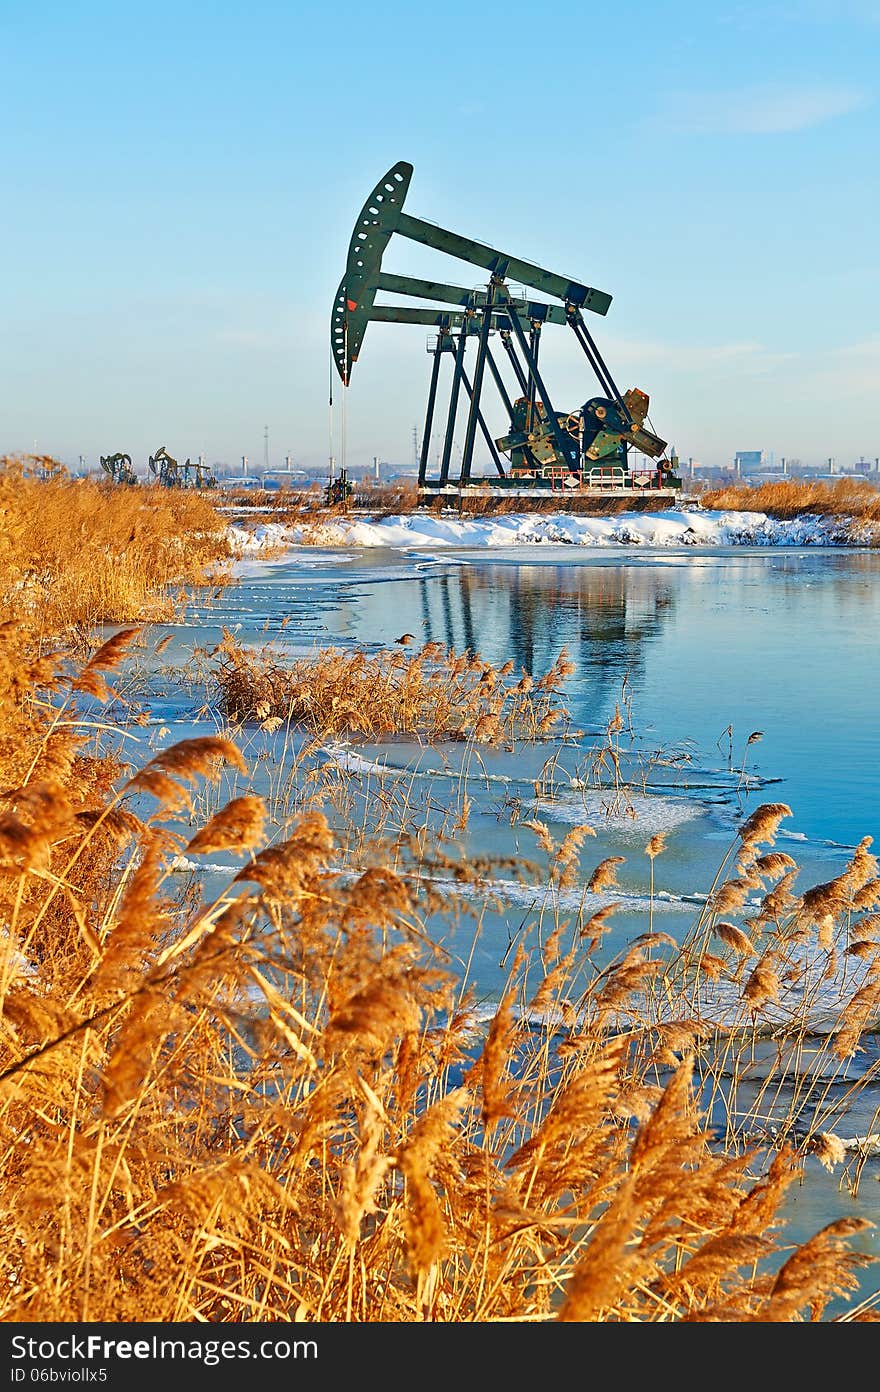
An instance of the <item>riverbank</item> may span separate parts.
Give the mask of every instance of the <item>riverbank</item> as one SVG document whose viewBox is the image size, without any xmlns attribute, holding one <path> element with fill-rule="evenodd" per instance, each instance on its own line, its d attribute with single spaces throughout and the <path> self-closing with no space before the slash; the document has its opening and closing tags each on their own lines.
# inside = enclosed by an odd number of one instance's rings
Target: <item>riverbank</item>
<svg viewBox="0 0 880 1392">
<path fill-rule="evenodd" d="M 636 546 L 652 547 L 751 546 L 782 547 L 826 546 L 871 548 L 880 544 L 880 521 L 856 517 L 805 513 L 791 518 L 775 518 L 764 512 L 707 510 L 695 503 L 654 513 L 627 512 L 600 516 L 524 512 L 465 518 L 456 513 L 416 512 L 385 516 L 345 514 L 317 516 L 289 521 L 267 521 L 263 515 L 241 516 L 227 529 L 230 547 L 236 555 L 259 553 L 296 545 L 375 547 L 413 549 L 566 545 L 595 547 Z"/>
</svg>

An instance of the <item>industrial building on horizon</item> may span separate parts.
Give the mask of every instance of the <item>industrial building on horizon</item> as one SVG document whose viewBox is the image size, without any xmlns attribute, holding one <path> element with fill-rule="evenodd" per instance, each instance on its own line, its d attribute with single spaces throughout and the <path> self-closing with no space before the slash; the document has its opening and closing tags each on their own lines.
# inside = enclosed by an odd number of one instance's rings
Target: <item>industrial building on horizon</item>
<svg viewBox="0 0 880 1392">
<path fill-rule="evenodd" d="M 697 480 L 714 484 L 732 482 L 756 486 L 762 483 L 781 481 L 786 479 L 823 480 L 846 478 L 866 481 L 880 486 L 880 457 L 868 458 L 860 456 L 858 460 L 843 465 L 836 456 L 827 456 L 820 464 L 806 463 L 799 457 L 781 455 L 777 461 L 774 451 L 757 450 L 736 450 L 729 465 L 706 465 L 691 456 L 680 460 L 680 470 L 683 480 Z"/>
</svg>

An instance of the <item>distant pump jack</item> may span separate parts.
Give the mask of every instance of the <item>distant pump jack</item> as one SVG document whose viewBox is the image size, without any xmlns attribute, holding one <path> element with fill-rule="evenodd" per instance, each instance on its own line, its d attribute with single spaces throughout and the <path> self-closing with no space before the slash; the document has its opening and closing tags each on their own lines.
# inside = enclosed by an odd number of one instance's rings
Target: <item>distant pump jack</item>
<svg viewBox="0 0 880 1392">
<path fill-rule="evenodd" d="M 108 456 L 100 456 L 100 466 L 113 482 L 133 486 L 139 482 L 132 466 L 131 456 L 126 453 L 118 453 Z"/>
<path fill-rule="evenodd" d="M 217 487 L 217 479 L 201 458 L 193 465 L 188 457 L 182 466 L 167 451 L 163 444 L 148 460 L 148 467 L 161 486 L 168 487 L 185 487 L 201 489 Z"/>
</svg>

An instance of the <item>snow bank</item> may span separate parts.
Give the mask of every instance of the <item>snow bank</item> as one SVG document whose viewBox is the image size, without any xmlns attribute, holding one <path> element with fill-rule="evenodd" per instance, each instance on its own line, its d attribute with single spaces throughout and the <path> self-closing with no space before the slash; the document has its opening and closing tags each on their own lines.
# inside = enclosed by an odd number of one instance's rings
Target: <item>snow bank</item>
<svg viewBox="0 0 880 1392">
<path fill-rule="evenodd" d="M 293 540 L 289 529 L 282 523 L 271 522 L 259 524 L 251 529 L 231 524 L 227 529 L 227 537 L 233 554 L 237 556 L 250 556 L 264 554 L 287 548 Z"/>
<path fill-rule="evenodd" d="M 251 531 L 230 526 L 230 538 L 235 554 L 245 555 L 304 542 L 317 545 L 399 549 L 474 548 L 500 548 L 520 545 L 641 546 L 658 548 L 692 546 L 866 546 L 880 541 L 880 528 L 849 518 L 806 515 L 784 522 L 761 513 L 740 511 L 711 511 L 688 507 L 651 513 L 632 512 L 605 516 L 588 516 L 565 513 L 525 513 L 468 518 L 429 513 L 392 516 L 379 521 L 368 518 L 342 517 L 304 526 L 275 523 L 260 524 Z"/>
</svg>

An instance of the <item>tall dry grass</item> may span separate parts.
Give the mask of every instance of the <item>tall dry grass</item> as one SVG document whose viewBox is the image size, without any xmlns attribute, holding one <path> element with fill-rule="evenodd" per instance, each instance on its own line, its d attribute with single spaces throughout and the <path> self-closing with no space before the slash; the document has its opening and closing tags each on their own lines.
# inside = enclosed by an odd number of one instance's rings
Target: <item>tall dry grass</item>
<svg viewBox="0 0 880 1392">
<path fill-rule="evenodd" d="M 568 514 L 591 516 L 618 515 L 625 512 L 648 512 L 659 511 L 669 506 L 671 499 L 645 490 L 611 491 L 604 495 L 580 496 L 567 490 L 560 490 L 552 496 L 523 494 L 519 496 L 500 496 L 482 495 L 476 490 L 456 500 L 438 499 L 421 505 L 436 510 L 452 506 L 463 516 L 517 515 L 525 512 L 551 513 L 564 512 Z"/>
<path fill-rule="evenodd" d="M 102 623 L 117 623 L 168 616 L 175 611 L 175 596 L 183 584 L 210 583 L 218 565 L 229 555 L 224 525 L 203 492 L 142 486 L 129 488 L 91 479 L 73 479 L 54 460 L 4 456 L 0 461 L 0 611 L 4 618 L 25 617 L 49 639 L 78 630 L 85 632 Z"/>
<path fill-rule="evenodd" d="M 317 514 L 323 518 L 345 515 L 353 507 L 369 509 L 370 513 L 380 518 L 414 511 L 419 505 L 417 481 L 407 479 L 377 484 L 371 481 L 353 483 L 353 496 L 345 503 L 327 505 L 325 500 L 328 479 L 297 486 L 287 486 L 277 489 L 224 487 L 218 501 L 231 510 L 239 507 L 245 512 L 255 509 L 273 514 L 277 520 L 293 524 L 307 522 Z"/>
<path fill-rule="evenodd" d="M 369 508 L 371 513 L 381 520 L 387 517 L 415 512 L 420 505 L 418 482 L 414 479 L 402 479 L 378 483 L 355 485 L 354 501 L 358 506 Z"/>
<path fill-rule="evenodd" d="M 298 724 L 321 738 L 357 736 L 372 738 L 408 734 L 432 741 L 442 738 L 474 738 L 478 743 L 493 744 L 516 738 L 533 738 L 561 730 L 568 716 L 562 702 L 561 685 L 574 669 L 564 650 L 550 670 L 536 679 L 522 671 L 516 674 L 512 660 L 497 668 L 473 652 L 455 653 L 432 641 L 410 652 L 412 635 L 402 635 L 398 647 L 370 654 L 364 650 L 325 649 L 314 656 L 286 662 L 272 647 L 259 651 L 242 648 L 228 632 L 215 652 L 215 673 L 225 717 L 232 722 L 254 721 Z"/>
<path fill-rule="evenodd" d="M 9 1321 L 677 1321 L 798 1322 L 828 1318 L 830 1302 L 855 1298 L 862 1265 L 858 1218 L 835 1221 L 800 1245 L 787 1241 L 779 1208 L 807 1162 L 805 1147 L 789 1136 L 767 1163 L 753 1147 L 717 1145 L 695 1085 L 708 1031 L 688 994 L 720 915 L 737 912 L 729 896 L 680 950 L 661 934 L 644 935 L 600 966 L 601 915 L 560 922 L 519 944 L 500 1000 L 487 1016 L 427 930 L 448 903 L 432 886 L 430 861 L 392 869 L 378 843 L 355 874 L 339 875 L 333 830 L 319 809 L 309 810 L 273 839 L 261 797 L 242 790 L 206 820 L 195 815 L 201 789 L 231 768 L 246 785 L 252 771 L 225 733 L 182 741 L 129 768 L 90 744 L 77 707 L 84 696 L 100 702 L 134 633 L 120 630 L 72 678 L 58 659 L 32 659 L 27 632 L 13 624 L 0 631 L 0 732 L 2 739 L 0 1034 L 0 1318 Z M 800 897 L 796 931 L 828 933 L 827 917 L 868 913 L 875 871 L 866 849 L 841 882 Z M 788 867 L 765 862 L 763 852 L 785 810 L 770 805 L 752 816 L 737 839 L 737 876 L 776 877 Z M 735 936 L 712 953 L 755 1012 L 774 994 L 765 953 L 744 979 Z M 232 861 L 222 889 L 175 895 L 172 869 L 179 854 Z M 557 845 L 538 827 L 549 874 L 562 886 L 584 874 L 581 827 Z M 588 873 L 591 888 L 614 885 L 616 864 L 602 861 Z M 870 1301 L 846 1317 L 872 1319 Z"/>
<path fill-rule="evenodd" d="M 790 479 L 760 484 L 756 486 L 735 486 L 699 493 L 699 502 L 705 508 L 764 512 L 773 517 L 786 520 L 805 514 L 818 514 L 835 517 L 854 517 L 865 521 L 880 522 L 880 490 L 868 482 L 856 480 L 816 481 Z"/>
</svg>

